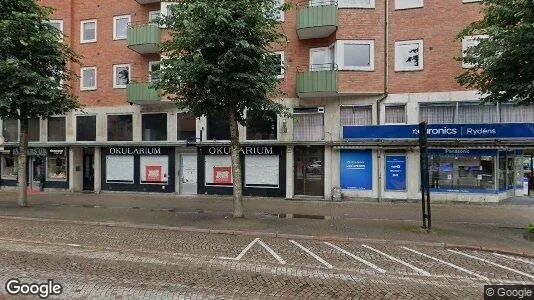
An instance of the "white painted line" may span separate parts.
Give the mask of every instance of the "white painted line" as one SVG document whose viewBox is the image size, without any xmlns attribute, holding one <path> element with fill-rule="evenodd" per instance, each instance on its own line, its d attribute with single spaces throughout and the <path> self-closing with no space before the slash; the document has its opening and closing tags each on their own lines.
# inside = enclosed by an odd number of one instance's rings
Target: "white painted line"
<svg viewBox="0 0 534 300">
<path fill-rule="evenodd" d="M 431 276 L 431 274 L 430 273 L 426 271 L 416 267 L 410 264 L 395 257 L 389 255 L 376 249 L 371 247 L 364 244 L 361 245 L 366 248 L 384 256 L 392 260 L 408 267 L 414 270 L 420 274 L 426 276 Z"/>
<path fill-rule="evenodd" d="M 532 265 L 534 265 L 534 262 L 519 258 L 506 255 L 497 253 L 492 253 L 496 256 L 497 256 L 520 262 Z"/>
<path fill-rule="evenodd" d="M 308 254 L 315 258 L 316 260 L 320 262 L 328 268 L 332 270 L 333 266 L 320 257 L 314 253 L 297 242 L 293 240 L 288 240 L 292 243 L 304 251 Z"/>
<path fill-rule="evenodd" d="M 486 277 L 461 267 L 448 262 L 426 254 L 410 248 L 404 246 L 400 248 L 402 248 L 427 258 L 433 260 L 451 267 L 471 275 L 483 280 L 489 281 L 489 278 Z"/>
<path fill-rule="evenodd" d="M 498 264 L 488 260 L 475 256 L 471 255 L 458 251 L 450 249 L 446 249 L 449 251 L 460 255 L 484 262 L 503 269 L 522 275 L 529 278 L 534 279 L 534 276 L 530 274 L 520 271 L 511 268 L 503 265 Z"/>
<path fill-rule="evenodd" d="M 250 249 L 259 239 L 260 238 L 257 238 L 251 242 L 248 246 L 246 246 L 238 256 L 234 258 L 228 257 L 219 257 L 220 259 L 231 260 L 240 260 Z"/>
<path fill-rule="evenodd" d="M 76 247 L 81 247 L 81 245 L 77 244 L 66 244 L 67 246 Z"/>
<path fill-rule="evenodd" d="M 262 241 L 258 239 L 258 243 L 268 251 L 280 264 L 286 264 L 286 262 L 272 249 L 266 244 Z"/>
<path fill-rule="evenodd" d="M 387 272 L 383 269 L 370 262 L 359 257 L 335 245 L 328 242 L 324 242 L 325 244 L 330 246 L 335 249 L 343 253 L 364 264 L 381 273 L 385 273 Z"/>
</svg>

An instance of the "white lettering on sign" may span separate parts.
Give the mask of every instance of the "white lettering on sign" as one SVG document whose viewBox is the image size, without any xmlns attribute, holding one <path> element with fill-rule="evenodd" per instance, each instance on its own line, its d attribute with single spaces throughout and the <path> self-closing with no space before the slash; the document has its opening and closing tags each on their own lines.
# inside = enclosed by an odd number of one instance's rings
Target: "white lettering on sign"
<svg viewBox="0 0 534 300">
<path fill-rule="evenodd" d="M 112 155 L 160 155 L 161 153 L 161 148 L 156 147 L 134 148 L 121 148 L 117 147 L 115 148 L 110 148 L 109 150 L 109 154 Z"/>
<path fill-rule="evenodd" d="M 274 151 L 273 147 L 261 146 L 254 147 L 250 146 L 244 146 L 246 147 L 241 147 L 240 152 L 240 154 L 245 155 L 273 155 Z M 216 146 L 208 148 L 208 153 L 211 155 L 230 155 L 231 153 L 230 148 L 228 147 L 214 147 Z"/>
</svg>

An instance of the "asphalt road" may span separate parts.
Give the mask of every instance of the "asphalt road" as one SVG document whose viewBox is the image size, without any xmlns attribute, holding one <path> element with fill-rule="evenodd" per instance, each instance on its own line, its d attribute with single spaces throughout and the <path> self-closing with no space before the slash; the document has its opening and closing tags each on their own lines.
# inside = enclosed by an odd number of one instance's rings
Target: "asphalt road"
<svg viewBox="0 0 534 300">
<path fill-rule="evenodd" d="M 427 299 L 431 298 L 452 299 L 482 299 L 484 284 L 534 284 L 534 259 L 477 251 L 444 248 L 412 243 L 385 243 L 377 241 L 329 241 L 205 233 L 159 229 L 143 229 L 121 226 L 105 226 L 32 220 L 0 219 L 0 266 L 1 296 L 9 297 L 3 284 L 11 278 L 18 278 L 23 282 L 45 282 L 50 278 L 64 287 L 59 299 L 188 299 L 216 298 L 267 299 Z"/>
</svg>

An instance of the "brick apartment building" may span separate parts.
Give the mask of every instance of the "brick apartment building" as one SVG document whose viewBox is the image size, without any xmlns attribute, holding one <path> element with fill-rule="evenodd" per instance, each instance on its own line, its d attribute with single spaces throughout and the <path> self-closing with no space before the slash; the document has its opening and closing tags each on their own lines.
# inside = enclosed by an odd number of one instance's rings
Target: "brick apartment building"
<svg viewBox="0 0 534 300">
<path fill-rule="evenodd" d="M 345 199 L 418 199 L 420 191 L 419 159 L 416 126 L 420 121 L 429 121 L 431 180 L 434 199 L 472 201 L 498 201 L 523 192 L 525 146 L 534 141 L 534 107 L 479 105 L 479 95 L 458 85 L 455 79 L 467 66 L 456 60 L 465 48 L 477 42 L 477 37 L 455 40 L 460 30 L 481 17 L 481 3 L 475 0 L 426 1 L 422 0 L 312 0 L 295 3 L 294 9 L 280 14 L 288 44 L 273 50 L 284 67 L 280 75 L 284 98 L 280 100 L 292 110 L 294 118 L 279 118 L 273 123 L 254 121 L 249 128 L 240 128 L 243 152 L 245 194 L 332 200 L 332 189 L 340 188 Z M 45 189 L 63 189 L 73 191 L 130 191 L 187 194 L 230 194 L 231 188 L 228 124 L 223 120 L 195 118 L 166 101 L 149 85 L 151 70 L 156 69 L 161 58 L 157 45 L 165 35 L 165 30 L 149 22 L 160 14 L 167 14 L 172 3 L 153 0 L 41 0 L 41 4 L 57 8 L 51 21 L 65 33 L 66 42 L 84 57 L 82 66 L 73 66 L 81 79 L 74 83 L 76 95 L 85 108 L 62 116 L 30 121 L 29 182 L 32 186 L 43 180 Z M 16 185 L 16 153 L 18 121 L 4 119 L 1 123 L 6 144 L 1 154 L 1 185 L 5 188 Z"/>
</svg>

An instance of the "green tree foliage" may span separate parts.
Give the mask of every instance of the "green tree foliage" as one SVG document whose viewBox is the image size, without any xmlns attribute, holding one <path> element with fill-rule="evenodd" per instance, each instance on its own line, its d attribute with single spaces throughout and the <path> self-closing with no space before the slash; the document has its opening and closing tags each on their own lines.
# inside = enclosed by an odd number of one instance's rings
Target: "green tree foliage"
<svg viewBox="0 0 534 300">
<path fill-rule="evenodd" d="M 164 91 L 180 108 L 188 110 L 197 116 L 224 117 L 229 118 L 234 186 L 234 217 L 243 217 L 241 165 L 238 152 L 240 148 L 237 124 L 246 125 L 244 113 L 246 109 L 260 115 L 269 116 L 265 112 L 286 113 L 284 105 L 272 100 L 281 95 L 278 87 L 280 68 L 280 61 L 273 58 L 271 50 L 274 45 L 284 43 L 285 39 L 280 29 L 280 22 L 277 17 L 286 7 L 279 8 L 278 0 L 188 0 L 176 3 L 172 8 L 170 16 L 165 17 L 160 21 L 169 31 L 170 39 L 161 45 L 161 49 L 165 56 L 160 71 L 156 72 L 155 87 Z"/>
<path fill-rule="evenodd" d="M 62 114 L 79 107 L 79 103 L 72 93 L 69 83 L 73 76 L 68 67 L 69 63 L 78 62 L 78 57 L 63 41 L 63 34 L 48 22 L 52 9 L 40 6 L 33 0 L 0 0 L 0 119 L 20 119 L 20 148 L 18 161 L 19 165 L 19 186 L 21 193 L 19 200 L 19 205 L 26 206 L 26 154 L 28 138 L 28 118 L 45 118 L 52 115 Z"/>
<path fill-rule="evenodd" d="M 494 103 L 512 101 L 524 104 L 534 103 L 534 46 L 534 0 L 483 0 L 483 8 L 484 18 L 473 23 L 460 33 L 459 38 L 474 35 L 487 35 L 487 38 L 479 39 L 480 43 L 476 46 L 470 48 L 465 54 L 464 62 L 475 66 L 467 70 L 457 78 L 458 82 L 465 87 L 479 90 L 485 101 Z"/>
</svg>

